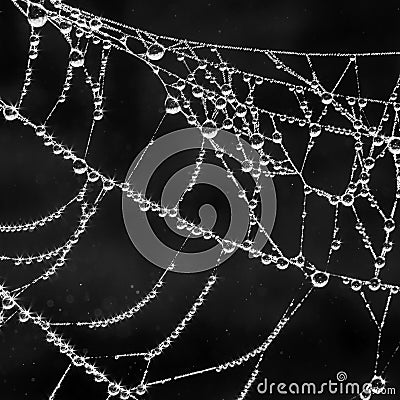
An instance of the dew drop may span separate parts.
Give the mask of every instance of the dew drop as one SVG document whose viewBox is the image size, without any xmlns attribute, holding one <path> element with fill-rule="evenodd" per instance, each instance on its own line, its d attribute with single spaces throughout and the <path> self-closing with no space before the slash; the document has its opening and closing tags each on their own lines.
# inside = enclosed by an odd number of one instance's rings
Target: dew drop
<svg viewBox="0 0 400 400">
<path fill-rule="evenodd" d="M 256 133 L 251 136 L 251 145 L 254 149 L 258 150 L 262 148 L 264 144 L 264 139 L 263 135 L 259 134 L 260 133 Z"/>
<path fill-rule="evenodd" d="M 18 118 L 18 112 L 16 108 L 12 106 L 5 106 L 3 109 L 3 114 L 5 119 L 9 121 L 12 121 Z"/>
<path fill-rule="evenodd" d="M 226 129 L 231 129 L 233 126 L 233 121 L 230 119 L 228 118 L 223 121 L 223 128 Z"/>
<path fill-rule="evenodd" d="M 47 12 L 45 8 L 38 4 L 30 3 L 29 7 L 28 8 L 28 14 L 27 14 L 30 25 L 34 28 L 38 28 L 42 27 L 46 24 L 47 20 Z"/>
<path fill-rule="evenodd" d="M 324 105 L 328 105 L 332 103 L 333 99 L 333 98 L 332 94 L 331 94 L 327 92 L 326 92 L 322 94 L 321 99 L 321 100 Z"/>
<path fill-rule="evenodd" d="M 28 321 L 29 320 L 29 316 L 28 312 L 25 311 L 21 311 L 19 314 L 19 321 L 22 323 L 24 323 Z"/>
<path fill-rule="evenodd" d="M 110 383 L 107 390 L 109 395 L 112 396 L 117 396 L 119 394 L 120 390 L 120 389 L 118 385 L 114 383 Z"/>
<path fill-rule="evenodd" d="M 206 120 L 203 124 L 201 128 L 201 132 L 204 138 L 208 139 L 212 139 L 213 138 L 217 135 L 218 131 L 218 129 L 216 123 L 212 120 Z"/>
<path fill-rule="evenodd" d="M 361 281 L 357 280 L 353 280 L 350 285 L 352 290 L 355 291 L 360 291 L 362 286 L 362 285 Z"/>
<path fill-rule="evenodd" d="M 95 18 L 91 20 L 89 24 L 91 29 L 95 31 L 97 31 L 101 28 L 102 24 L 102 21 L 100 19 L 96 18 Z"/>
<path fill-rule="evenodd" d="M 65 34 L 65 35 L 70 33 L 72 30 L 72 26 L 69 22 L 65 21 L 61 21 L 59 25 L 59 30 L 60 28 L 61 33 Z"/>
<path fill-rule="evenodd" d="M 312 274 L 311 279 L 313 286 L 319 288 L 325 287 L 328 283 L 329 279 L 329 275 L 327 273 L 319 271 L 317 271 Z"/>
<path fill-rule="evenodd" d="M 344 206 L 352 206 L 354 202 L 354 196 L 351 194 L 350 193 L 346 193 L 341 197 L 341 201 Z"/>
<path fill-rule="evenodd" d="M 320 125 L 316 123 L 312 123 L 310 126 L 310 133 L 309 131 L 310 136 L 314 138 L 314 137 L 318 137 L 321 133 L 321 127 Z"/>
<path fill-rule="evenodd" d="M 84 64 L 84 57 L 82 51 L 81 51 L 78 49 L 72 49 L 70 55 L 70 64 L 74 67 L 82 67 Z"/>
<path fill-rule="evenodd" d="M 158 61 L 164 57 L 165 51 L 164 47 L 157 43 L 155 43 L 149 47 L 146 54 L 149 59 L 153 61 Z"/>
<path fill-rule="evenodd" d="M 385 265 L 385 261 L 384 257 L 383 257 L 380 256 L 375 259 L 375 267 L 381 269 L 379 268 L 383 268 Z"/>
<path fill-rule="evenodd" d="M 385 387 L 385 381 L 381 376 L 377 376 L 375 375 L 371 381 L 371 387 L 372 391 L 374 394 L 378 394 L 382 393 Z"/>
<path fill-rule="evenodd" d="M 95 171 L 91 170 L 88 174 L 88 181 L 91 182 L 96 182 L 99 178 L 99 174 Z"/>
<path fill-rule="evenodd" d="M 244 160 L 242 163 L 242 171 L 247 173 L 251 171 L 253 168 L 253 162 L 250 160 Z"/>
<path fill-rule="evenodd" d="M 236 108 L 236 115 L 241 118 L 245 116 L 247 112 L 247 107 L 241 104 L 239 104 Z"/>
<path fill-rule="evenodd" d="M 80 175 L 86 173 L 87 169 L 88 168 L 86 163 L 84 160 L 76 159 L 73 163 L 73 170 L 75 173 Z"/>
<path fill-rule="evenodd" d="M 141 385 L 137 386 L 136 390 L 136 394 L 142 396 L 140 395 L 144 395 L 146 392 L 146 387 L 144 385 Z"/>
<path fill-rule="evenodd" d="M 274 143 L 281 143 L 282 141 L 282 134 L 280 132 L 276 131 L 272 134 L 272 139 Z"/>
<path fill-rule="evenodd" d="M 400 138 L 396 137 L 392 137 L 389 143 L 389 151 L 393 154 L 398 155 L 396 154 L 400 154 Z"/>
<path fill-rule="evenodd" d="M 221 245 L 222 243 L 222 248 L 224 253 L 228 254 L 233 252 L 236 248 L 236 247 L 235 243 L 229 240 L 223 239 Z"/>
<path fill-rule="evenodd" d="M 276 265 L 278 269 L 283 270 L 287 269 L 289 265 L 289 260 L 284 257 L 279 257 L 277 261 Z"/>
<path fill-rule="evenodd" d="M 173 115 L 179 113 L 181 110 L 180 104 L 176 98 L 169 96 L 166 98 L 165 105 L 165 110 L 167 114 L 169 114 Z"/>
<path fill-rule="evenodd" d="M 223 84 L 221 87 L 221 93 L 225 96 L 229 95 L 232 91 L 231 86 L 227 84 Z"/>
<path fill-rule="evenodd" d="M 93 119 L 97 121 L 101 120 L 102 119 L 104 114 L 102 109 L 96 109 L 95 111 L 94 109 L 93 115 Z"/>
<path fill-rule="evenodd" d="M 393 219 L 387 219 L 384 224 L 384 230 L 389 233 L 393 231 L 395 228 L 395 223 Z"/>
<path fill-rule="evenodd" d="M 218 110 L 222 110 L 225 109 L 226 105 L 226 99 L 223 97 L 219 97 L 216 101 L 215 105 Z"/>
<path fill-rule="evenodd" d="M 109 179 L 104 179 L 103 182 L 103 188 L 105 191 L 109 191 L 113 189 L 115 186 L 115 182 L 113 180 Z"/>
<path fill-rule="evenodd" d="M 381 287 L 381 282 L 379 278 L 374 278 L 372 279 L 371 279 L 368 286 L 371 291 L 376 291 L 380 289 Z"/>
</svg>

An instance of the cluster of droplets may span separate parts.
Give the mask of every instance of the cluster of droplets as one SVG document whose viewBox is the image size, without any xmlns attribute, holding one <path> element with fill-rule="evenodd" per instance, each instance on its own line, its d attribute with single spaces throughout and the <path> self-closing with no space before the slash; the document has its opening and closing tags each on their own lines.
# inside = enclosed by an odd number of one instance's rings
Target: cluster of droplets
<svg viewBox="0 0 400 400">
<path fill-rule="evenodd" d="M 198 60 L 198 69 L 205 71 L 206 79 L 219 87 L 214 91 L 207 89 L 198 84 L 193 73 L 175 83 L 174 88 L 181 91 L 179 96 L 173 96 L 168 93 L 165 102 L 165 113 L 170 114 L 184 113 L 189 124 L 198 127 L 205 140 L 214 139 L 220 128 L 233 129 L 236 133 L 248 137 L 252 147 L 260 152 L 262 157 L 261 167 L 272 163 L 273 169 L 293 175 L 296 170 L 287 167 L 263 153 L 264 143 L 269 140 L 283 147 L 282 133 L 276 127 L 270 138 L 259 132 L 258 114 L 263 112 L 253 104 L 253 88 L 250 84 L 260 85 L 271 80 L 245 74 L 224 62 L 213 63 L 206 60 Z M 176 218 L 180 227 L 207 239 L 214 238 L 221 244 L 222 251 L 227 254 L 239 248 L 260 259 L 263 265 L 274 265 L 281 270 L 285 270 L 292 264 L 302 269 L 305 265 L 304 257 L 300 256 L 293 259 L 286 258 L 282 254 L 272 255 L 253 248 L 250 240 L 241 244 L 218 237 L 211 232 L 180 218 L 176 207 L 168 209 L 134 191 L 126 183 L 118 184 L 91 168 L 84 159 L 77 157 L 48 134 L 45 126 L 36 126 L 36 133 L 55 154 L 71 160 L 74 173 L 78 175 L 87 175 L 87 181 L 93 183 L 101 180 L 103 193 L 118 187 L 137 203 L 140 210 L 157 212 L 160 217 Z M 314 79 L 308 88 L 286 84 L 288 89 L 301 99 L 308 90 L 318 95 L 325 108 L 321 114 L 325 115 L 328 107 L 333 107 L 352 122 L 353 129 L 335 127 L 311 121 L 313 113 L 305 100 L 300 102 L 300 108 L 304 114 L 304 118 L 268 112 L 271 118 L 308 128 L 310 139 L 307 149 L 308 153 L 323 131 L 355 137 L 355 150 L 360 153 L 362 148 L 361 136 L 373 137 L 373 146 L 378 147 L 386 144 L 389 151 L 395 157 L 400 154 L 400 138 L 394 136 L 390 138 L 383 136 L 381 127 L 369 129 L 361 120 L 352 115 L 339 103 L 340 95 L 330 93 L 323 89 L 318 80 Z M 20 307 L 15 298 L 0 286 L 3 310 L 9 310 L 16 307 L 20 310 L 19 317 L 21 323 L 31 321 L 47 332 L 46 339 L 70 357 L 74 366 L 85 368 L 85 372 L 94 375 L 95 382 L 108 382 L 108 396 L 124 399 L 137 395 L 144 395 L 148 389 L 144 383 L 133 389 L 125 388 L 115 382 L 111 382 L 85 358 L 75 354 L 73 347 L 50 329 L 50 324 L 40 317 Z M 96 44 L 104 42 L 99 81 L 95 82 L 87 75 L 86 83 L 92 88 L 95 108 L 93 118 L 99 121 L 102 117 L 102 86 L 111 42 L 97 35 L 103 25 L 102 19 L 89 17 L 78 10 L 71 10 L 71 21 L 56 16 L 60 31 L 69 39 L 73 28 L 78 39 L 84 35 Z M 352 181 L 341 196 L 331 195 L 305 184 L 305 197 L 313 193 L 328 199 L 332 205 L 354 206 L 357 185 L 362 186 L 359 193 L 370 201 L 371 206 L 377 207 L 377 202 L 368 190 L 369 172 L 374 167 L 375 159 L 370 156 L 364 160 L 363 169 L 357 182 Z M 56 262 L 41 278 L 46 279 L 55 273 L 59 267 L 64 266 L 66 256 L 85 231 L 89 220 L 96 213 L 96 208 L 84 203 L 78 228 L 64 246 L 42 256 L 17 258 L 18 262 L 25 263 L 58 257 Z M 212 275 L 201 294 L 185 317 L 171 335 L 146 355 L 149 360 L 171 345 L 195 314 L 217 278 Z M 225 113 L 225 118 L 219 127 L 214 117 L 206 117 L 202 123 L 190 108 L 190 100 L 182 92 L 189 85 L 193 99 L 211 102 L 216 112 Z M 131 309 L 112 318 L 89 323 L 90 328 L 105 327 L 131 317 L 157 296 L 157 292 L 164 283 L 161 279 L 146 296 Z M 277 326 L 262 345 L 246 355 L 217 367 L 217 371 L 239 365 L 264 352 L 272 341 L 276 338 L 289 320 L 290 316 L 281 319 Z M 85 67 L 85 53 L 74 45 L 71 49 L 66 80 L 58 102 L 64 102 L 68 92 L 74 69 Z M 42 28 L 52 16 L 39 2 L 29 1 L 27 15 L 32 29 Z M 398 287 L 383 284 L 377 276 L 368 281 L 346 279 L 344 283 L 349 284 L 357 292 L 366 284 L 372 291 L 389 288 L 392 294 L 398 294 Z M 244 102 L 239 102 L 234 93 L 231 80 L 232 76 L 240 73 L 249 85 L 249 94 Z M 6 232 L 32 230 L 49 222 L 59 215 L 53 214 L 33 223 L 16 225 L 1 225 L 0 230 Z M 146 49 L 145 59 L 150 63 L 161 61 L 168 49 L 153 39 Z M 329 283 L 330 273 L 313 268 L 310 277 L 313 288 L 323 288 Z M 19 107 L 2 105 L 4 118 L 9 121 L 18 119 L 29 124 L 19 113 Z M 392 247 L 387 239 L 382 254 L 374 257 L 375 266 L 378 271 L 386 265 L 385 254 Z M 29 60 L 36 60 L 40 36 L 33 32 L 30 43 Z M 265 52 L 277 68 L 291 74 L 292 70 L 270 52 Z M 238 398 L 242 400 L 253 384 L 259 372 L 256 367 Z M 349 106 L 364 109 L 367 105 L 367 99 L 346 97 Z M 210 66 L 224 73 L 230 77 L 220 85 L 210 71 Z M 381 377 L 375 376 L 370 383 L 373 393 L 381 390 L 385 383 Z M 258 174 L 252 161 L 245 159 L 242 164 L 242 172 Z M 385 218 L 383 230 L 389 235 L 395 228 L 394 218 Z M 359 220 L 359 231 L 367 248 L 372 248 L 370 239 Z M 22 93 L 25 95 L 30 84 L 31 69 L 28 64 Z M 400 110 L 397 96 L 391 95 L 390 102 L 396 112 Z M 339 250 L 341 243 L 335 236 L 330 247 L 334 250 Z M 177 52 L 178 61 L 184 61 L 189 55 Z M 54 7 L 59 9 L 63 6 L 59 0 L 52 0 Z M 257 206 L 257 201 L 253 198 L 249 203 L 254 210 Z M 252 116 L 253 130 L 247 120 L 247 116 Z M 196 170 L 198 175 L 202 161 L 200 157 Z M 191 181 L 191 188 L 196 184 L 196 173 Z M 154 72 L 159 73 L 159 67 L 153 67 Z M 305 224 L 306 211 L 301 218 Z M 0 255 L 1 260 L 12 259 Z M 123 43 L 121 38 L 113 43 Z M 241 121 L 241 127 L 237 127 L 237 121 Z M 213 52 L 218 53 L 216 48 L 210 48 Z M 349 59 L 355 63 L 355 56 Z M 264 173 L 274 176 L 270 171 Z"/>
</svg>

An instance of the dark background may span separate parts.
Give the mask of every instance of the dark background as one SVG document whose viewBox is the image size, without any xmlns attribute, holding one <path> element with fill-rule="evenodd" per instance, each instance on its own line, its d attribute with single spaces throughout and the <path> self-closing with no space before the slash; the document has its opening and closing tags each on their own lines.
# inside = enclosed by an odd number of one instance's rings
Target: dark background
<svg viewBox="0 0 400 400">
<path fill-rule="evenodd" d="M 190 2 L 74 1 L 69 4 L 156 33 L 195 40 L 263 48 L 326 52 L 399 51 L 399 8 L 395 1 L 379 2 L 302 1 Z M 292 269 L 282 272 L 264 266 L 238 251 L 217 271 L 220 278 L 216 288 L 180 340 L 153 364 L 148 378 L 153 380 L 207 367 L 233 359 L 260 344 L 273 328 L 293 297 L 298 296 L 303 275 Z M 130 242 L 123 225 L 120 193 L 114 190 L 103 202 L 88 231 L 70 255 L 69 265 L 53 279 L 39 284 L 25 293 L 21 299 L 24 304 L 56 321 L 83 320 L 113 315 L 140 299 L 162 272 L 142 258 Z M 266 353 L 259 378 L 277 382 L 324 382 L 335 378 L 338 371 L 346 371 L 350 381 L 362 383 L 370 379 L 374 367 L 377 332 L 360 297 L 336 279 L 323 290 L 313 293 Z M 112 52 L 106 82 L 106 115 L 95 132 L 89 154 L 89 163 L 121 181 L 138 152 L 147 144 L 163 112 L 164 92 L 146 65 L 124 54 Z M 52 156 L 28 128 L 1 120 L 0 125 L 1 222 L 28 221 L 53 211 L 75 195 L 79 183 L 68 162 Z M 189 308 L 209 275 L 205 273 L 190 275 L 170 275 L 159 299 L 132 320 L 104 330 L 64 329 L 64 334 L 81 350 L 91 355 L 105 355 L 149 349 L 166 337 Z M 43 339 L 42 333 L 30 325 L 22 325 L 15 318 L 0 330 L 0 400 L 46 399 L 70 362 Z M 56 30 L 45 25 L 40 56 L 35 68 L 35 79 L 22 111 L 34 121 L 39 123 L 51 109 L 63 80 L 69 50 Z M 28 48 L 29 26 L 10 1 L 3 0 L 0 6 L 0 94 L 4 101 L 16 102 L 22 82 Z M 250 363 L 219 374 L 211 373 L 152 388 L 146 399 L 231 399 L 238 395 L 255 363 Z M 51 121 L 56 137 L 80 154 L 84 151 L 91 112 L 89 95 L 79 74 L 73 83 L 70 99 L 56 113 Z M 351 142 L 342 138 L 335 140 L 326 137 L 316 149 L 306 173 L 314 185 L 338 192 L 348 178 Z M 295 179 L 277 179 L 278 213 L 273 235 L 290 256 L 296 255 L 300 222 L 301 189 Z M 49 249 L 61 243 L 76 222 L 77 209 L 73 208 L 61 220 L 34 234 L 0 234 L 0 253 L 21 254 Z M 337 272 L 367 279 L 372 275 L 372 263 L 354 232 L 350 215 L 343 214 L 343 246 L 330 267 Z M 323 265 L 327 254 L 327 233 L 332 231 L 332 208 L 316 200 L 311 202 L 305 242 L 307 256 L 318 265 Z M 360 69 L 363 95 L 384 98 L 395 81 L 399 67 L 398 56 L 361 61 Z M 105 385 L 93 383 L 81 370 L 73 369 L 57 394 L 57 399 L 105 399 Z M 115 379 L 135 386 L 145 365 L 142 360 L 126 359 L 115 361 L 105 359 L 99 362 Z M 393 300 L 382 342 L 382 365 L 386 364 L 398 342 L 399 332 L 399 297 Z M 11 288 L 27 282 L 39 274 L 42 266 L 35 265 L 18 268 L 2 262 L 0 275 Z M 383 161 L 372 181 L 383 207 L 391 200 L 394 182 L 393 169 Z M 398 282 L 399 251 L 396 247 L 389 256 L 384 278 L 391 282 Z M 248 54 L 232 56 L 241 66 L 267 75 L 264 64 Z M 400 390 L 398 354 L 387 369 L 388 385 Z M 329 58 L 318 70 L 326 81 L 340 72 L 340 64 Z M 382 314 L 386 293 L 366 294 L 378 316 Z M 184 119 L 170 117 L 163 126 L 162 134 L 186 126 Z M 266 95 L 263 99 L 268 109 L 285 108 L 284 100 Z M 371 228 L 380 234 L 382 223 L 370 216 Z M 300 144 L 292 149 L 300 154 L 303 148 Z M 253 390 L 250 398 L 263 398 Z M 343 88 L 351 93 L 350 85 Z"/>
</svg>

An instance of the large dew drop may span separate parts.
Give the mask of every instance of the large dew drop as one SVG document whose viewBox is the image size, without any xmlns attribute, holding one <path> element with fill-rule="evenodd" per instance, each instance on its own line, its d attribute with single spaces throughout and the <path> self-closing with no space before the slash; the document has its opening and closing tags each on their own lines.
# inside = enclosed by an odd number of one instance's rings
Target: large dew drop
<svg viewBox="0 0 400 400">
<path fill-rule="evenodd" d="M 12 106 L 5 106 L 3 109 L 3 114 L 5 119 L 9 121 L 12 121 L 18 118 L 18 112 L 16 108 Z"/>
<path fill-rule="evenodd" d="M 242 163 L 242 171 L 248 173 L 246 172 L 250 172 L 253 168 L 253 162 L 250 160 L 244 160 Z"/>
<path fill-rule="evenodd" d="M 228 254 L 233 252 L 236 248 L 236 247 L 235 243 L 229 240 L 224 239 L 222 242 L 222 246 L 223 252 Z"/>
<path fill-rule="evenodd" d="M 88 167 L 85 161 L 80 159 L 76 159 L 73 163 L 73 169 L 76 174 L 80 175 L 86 173 Z"/>
<path fill-rule="evenodd" d="M 170 96 L 166 98 L 165 105 L 165 110 L 167 114 L 176 114 L 180 112 L 181 110 L 178 100 Z"/>
<path fill-rule="evenodd" d="M 165 51 L 164 47 L 157 43 L 150 46 L 147 51 L 147 56 L 150 60 L 154 61 L 158 61 L 159 60 L 164 56 L 165 52 Z"/>
<path fill-rule="evenodd" d="M 47 12 L 41 5 L 37 4 L 31 3 L 28 8 L 28 14 L 27 14 L 30 25 L 34 28 L 38 28 L 42 27 L 46 24 L 47 20 Z"/>
<path fill-rule="evenodd" d="M 258 150 L 262 148 L 264 144 L 264 139 L 263 135 L 259 134 L 260 133 L 256 133 L 252 135 L 250 141 L 251 139 L 251 145 L 254 149 Z"/>
<path fill-rule="evenodd" d="M 319 271 L 312 273 L 311 279 L 313 286 L 319 288 L 325 287 L 328 283 L 329 279 L 329 275 L 327 273 Z"/>
<path fill-rule="evenodd" d="M 218 131 L 218 130 L 217 126 L 215 122 L 211 120 L 206 120 L 203 124 L 201 128 L 201 132 L 205 139 L 211 139 L 213 138 L 217 135 Z"/>
<path fill-rule="evenodd" d="M 384 391 L 385 387 L 385 381 L 381 376 L 377 376 L 375 375 L 371 381 L 371 388 L 373 393 L 376 394 L 380 394 Z"/>
<path fill-rule="evenodd" d="M 70 62 L 73 67 L 82 67 L 84 64 L 84 57 L 82 52 L 78 49 L 73 49 L 70 54 Z"/>
<path fill-rule="evenodd" d="M 393 137 L 390 141 L 389 145 L 388 147 L 390 152 L 395 155 L 400 154 L 400 138 L 396 137 Z"/>
</svg>

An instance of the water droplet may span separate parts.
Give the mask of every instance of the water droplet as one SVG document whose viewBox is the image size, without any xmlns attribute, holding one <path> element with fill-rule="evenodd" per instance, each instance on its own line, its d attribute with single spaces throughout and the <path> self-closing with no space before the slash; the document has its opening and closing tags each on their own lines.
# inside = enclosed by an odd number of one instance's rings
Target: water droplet
<svg viewBox="0 0 400 400">
<path fill-rule="evenodd" d="M 278 269 L 283 270 L 287 269 L 289 265 L 289 262 L 287 258 L 283 257 L 279 257 L 277 261 L 276 265 Z"/>
<path fill-rule="evenodd" d="M 231 129 L 233 126 L 233 121 L 230 119 L 228 118 L 223 121 L 223 128 L 226 129 Z"/>
<path fill-rule="evenodd" d="M 76 159 L 73 163 L 73 169 L 76 174 L 82 174 L 86 173 L 87 169 L 87 165 L 85 161 L 84 160 Z"/>
<path fill-rule="evenodd" d="M 171 115 L 179 113 L 181 110 L 180 104 L 179 104 L 178 100 L 173 97 L 169 96 L 168 96 L 165 102 L 165 110 L 167 114 L 171 114 Z"/>
<path fill-rule="evenodd" d="M 257 150 L 262 148 L 264 144 L 264 139 L 263 135 L 259 134 L 260 133 L 256 133 L 251 136 L 251 147 Z"/>
<path fill-rule="evenodd" d="M 165 53 L 165 51 L 164 47 L 157 43 L 155 43 L 148 48 L 147 53 L 146 53 L 148 58 L 153 61 L 156 61 L 161 60 Z"/>
<path fill-rule="evenodd" d="M 112 396 L 116 396 L 118 395 L 120 391 L 120 387 L 116 384 L 112 382 L 108 385 L 108 389 L 107 390 L 109 395 Z"/>
<path fill-rule="evenodd" d="M 93 115 L 93 119 L 97 121 L 101 120 L 102 119 L 104 114 L 102 109 L 96 109 L 95 111 L 94 109 Z"/>
<path fill-rule="evenodd" d="M 215 137 L 217 135 L 218 131 L 218 129 L 216 123 L 212 120 L 206 120 L 203 124 L 201 128 L 201 132 L 203 136 L 207 139 L 211 139 Z"/>
<path fill-rule="evenodd" d="M 229 95 L 232 91 L 231 86 L 227 84 L 223 84 L 221 87 L 221 93 L 225 96 Z"/>
<path fill-rule="evenodd" d="M 378 268 L 383 268 L 385 265 L 385 261 L 384 257 L 383 257 L 380 256 L 375 259 L 375 267 Z"/>
<path fill-rule="evenodd" d="M 223 252 L 228 254 L 233 252 L 236 248 L 236 247 L 235 243 L 229 240 L 223 239 L 221 245 L 222 243 L 222 246 Z"/>
<path fill-rule="evenodd" d="M 95 31 L 96 31 L 100 29 L 102 25 L 102 21 L 98 18 L 95 18 L 90 21 L 90 28 Z"/>
<path fill-rule="evenodd" d="M 253 168 L 253 162 L 250 160 L 244 160 L 242 163 L 242 171 L 248 173 L 246 172 L 250 172 Z"/>
<path fill-rule="evenodd" d="M 59 25 L 59 30 L 60 28 L 61 33 L 65 34 L 65 35 L 70 33 L 72 29 L 72 25 L 69 22 L 65 21 L 61 21 Z"/>
<path fill-rule="evenodd" d="M 390 152 L 395 155 L 400 154 L 400 138 L 396 137 L 392 137 L 390 141 L 388 147 Z"/>
<path fill-rule="evenodd" d="M 144 385 L 141 385 L 137 386 L 136 390 L 136 394 L 142 396 L 140 395 L 144 395 L 146 392 L 146 387 Z"/>
<path fill-rule="evenodd" d="M 46 24 L 47 20 L 47 13 L 46 9 L 39 4 L 30 3 L 28 9 L 28 20 L 30 24 L 33 28 L 38 28 L 42 27 Z"/>
<path fill-rule="evenodd" d="M 5 119 L 9 121 L 12 121 L 18 118 L 18 112 L 16 108 L 12 106 L 5 106 L 3 109 L 3 114 Z"/>
<path fill-rule="evenodd" d="M 341 201 L 344 206 L 352 206 L 354 202 L 354 196 L 351 194 L 350 193 L 346 193 L 341 197 Z"/>
<path fill-rule="evenodd" d="M 219 97 L 216 101 L 215 105 L 218 110 L 223 110 L 226 106 L 226 99 L 223 97 Z"/>
<path fill-rule="evenodd" d="M 24 323 L 28 321 L 29 319 L 29 313 L 25 311 L 21 311 L 19 314 L 19 321 L 22 323 Z"/>
<path fill-rule="evenodd" d="M 320 125 L 316 123 L 312 123 L 310 126 L 310 133 L 309 131 L 310 136 L 314 138 L 314 137 L 318 137 L 321 133 L 321 127 Z"/>
<path fill-rule="evenodd" d="M 371 388 L 373 393 L 378 394 L 382 393 L 385 387 L 385 381 L 381 376 L 377 376 L 375 375 L 371 381 Z"/>
<path fill-rule="evenodd" d="M 14 305 L 13 301 L 9 298 L 4 298 L 2 301 L 2 305 L 4 310 L 9 310 L 13 308 L 14 306 Z"/>
<path fill-rule="evenodd" d="M 204 91 L 202 87 L 198 85 L 197 85 L 192 88 L 192 93 L 194 97 L 199 98 L 203 97 Z"/>
<path fill-rule="evenodd" d="M 115 186 L 115 182 L 111 179 L 103 179 L 103 188 L 105 191 L 109 191 L 113 189 Z"/>
<path fill-rule="evenodd" d="M 281 143 L 282 141 L 282 134 L 280 132 L 276 131 L 272 134 L 272 139 L 274 143 Z"/>
<path fill-rule="evenodd" d="M 357 280 L 353 280 L 350 285 L 352 290 L 357 291 L 361 290 L 362 286 L 362 285 L 361 281 Z"/>
<path fill-rule="evenodd" d="M 120 399 L 123 400 L 128 400 L 130 397 L 130 391 L 124 389 L 124 390 L 121 391 L 120 395 Z"/>
<path fill-rule="evenodd" d="M 319 271 L 317 271 L 312 274 L 311 279 L 313 286 L 319 288 L 325 287 L 328 283 L 329 279 L 329 275 L 327 273 Z"/>
<path fill-rule="evenodd" d="M 95 182 L 99 179 L 99 175 L 95 170 L 94 172 L 93 170 L 88 173 L 88 181 L 91 182 Z"/>
<path fill-rule="evenodd" d="M 333 97 L 331 93 L 326 92 L 322 94 L 321 99 L 322 103 L 326 105 L 328 105 L 332 103 L 333 99 Z"/>
<path fill-rule="evenodd" d="M 239 104 L 236 108 L 236 115 L 241 118 L 245 116 L 247 112 L 247 107 L 242 104 Z"/>
<path fill-rule="evenodd" d="M 268 254 L 264 254 L 263 256 L 262 254 L 261 260 L 262 264 L 267 265 L 269 265 L 270 264 L 272 260 L 270 255 Z"/>
<path fill-rule="evenodd" d="M 389 233 L 390 232 L 392 232 L 395 228 L 395 223 L 393 219 L 387 219 L 384 224 L 384 230 Z"/>
<path fill-rule="evenodd" d="M 375 291 L 379 290 L 381 286 L 381 282 L 379 278 L 374 278 L 372 279 L 371 279 L 368 286 L 371 291 Z"/>
<path fill-rule="evenodd" d="M 182 230 L 186 228 L 187 224 L 186 220 L 179 218 L 178 219 L 176 223 L 176 226 L 178 230 Z"/>
<path fill-rule="evenodd" d="M 82 52 L 78 49 L 72 49 L 70 55 L 70 64 L 74 67 L 82 67 L 84 64 L 84 56 Z"/>
</svg>

